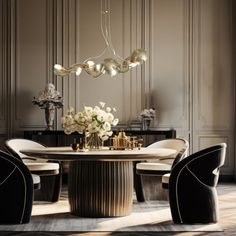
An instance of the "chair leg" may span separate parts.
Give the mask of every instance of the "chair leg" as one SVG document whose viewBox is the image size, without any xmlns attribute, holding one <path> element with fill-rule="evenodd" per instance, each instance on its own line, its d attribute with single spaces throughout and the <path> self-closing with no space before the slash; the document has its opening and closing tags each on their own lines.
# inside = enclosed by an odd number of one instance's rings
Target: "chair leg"
<svg viewBox="0 0 236 236">
<path fill-rule="evenodd" d="M 136 197 L 138 202 L 145 202 L 145 200 L 142 186 L 141 177 L 140 175 L 134 174 L 136 175 L 135 180 L 135 185 Z"/>
<path fill-rule="evenodd" d="M 60 174 L 52 176 L 42 176 L 40 177 L 41 181 L 41 188 L 38 190 L 34 192 L 34 200 L 37 201 L 44 201 L 55 202 L 59 200 L 60 193 L 61 187 L 62 175 Z"/>
<path fill-rule="evenodd" d="M 55 177 L 54 192 L 53 190 L 52 200 L 50 201 L 54 202 L 57 202 L 59 200 L 61 191 L 62 181 L 62 174 L 60 171 L 60 174 L 56 175 Z"/>
<path fill-rule="evenodd" d="M 134 178 L 134 186 L 136 194 L 137 201 L 140 202 L 145 202 L 145 200 L 143 190 L 142 184 L 141 177 L 140 175 L 136 174 L 136 164 L 139 162 L 134 162 L 133 170 Z"/>
<path fill-rule="evenodd" d="M 141 182 L 143 194 L 146 201 L 153 200 L 168 200 L 168 190 L 163 189 L 162 186 L 161 178 L 163 178 L 159 175 L 140 175 Z"/>
</svg>

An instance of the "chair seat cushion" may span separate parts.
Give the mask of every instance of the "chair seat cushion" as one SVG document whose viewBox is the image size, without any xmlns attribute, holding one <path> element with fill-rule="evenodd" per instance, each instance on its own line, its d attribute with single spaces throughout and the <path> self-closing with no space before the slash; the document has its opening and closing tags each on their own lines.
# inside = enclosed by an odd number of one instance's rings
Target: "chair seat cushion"
<svg viewBox="0 0 236 236">
<path fill-rule="evenodd" d="M 171 165 L 166 164 L 162 163 L 157 163 L 145 162 L 143 163 L 139 163 L 136 165 L 136 169 L 139 170 L 143 170 L 158 171 L 170 171 L 171 169 Z"/>
<path fill-rule="evenodd" d="M 24 162 L 24 163 L 28 168 L 31 171 L 44 171 L 55 170 L 59 170 L 59 164 L 57 163 L 43 162 L 45 163 L 40 162 L 36 162 L 37 161 L 33 162 Z"/>
</svg>

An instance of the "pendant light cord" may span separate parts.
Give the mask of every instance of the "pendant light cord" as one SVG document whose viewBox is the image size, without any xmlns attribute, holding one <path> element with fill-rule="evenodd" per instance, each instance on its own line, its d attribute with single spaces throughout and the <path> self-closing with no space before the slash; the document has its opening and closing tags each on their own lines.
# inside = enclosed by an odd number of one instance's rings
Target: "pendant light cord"
<svg viewBox="0 0 236 236">
<path fill-rule="evenodd" d="M 100 16 L 100 27 L 102 35 L 106 45 L 102 52 L 99 55 L 92 57 L 87 58 L 84 62 L 85 63 L 94 59 L 96 59 L 103 56 L 107 50 L 107 49 L 119 60 L 124 61 L 124 60 L 121 56 L 117 54 L 114 48 L 111 37 L 111 16 L 111 11 L 110 0 L 101 0 L 100 3 L 100 11 L 101 9 Z"/>
</svg>

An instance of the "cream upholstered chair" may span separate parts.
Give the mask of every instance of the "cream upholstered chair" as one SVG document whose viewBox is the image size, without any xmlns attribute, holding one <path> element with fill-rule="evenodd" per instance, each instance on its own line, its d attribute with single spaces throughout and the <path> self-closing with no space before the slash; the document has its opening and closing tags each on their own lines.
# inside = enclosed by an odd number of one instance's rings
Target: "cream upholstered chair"
<svg viewBox="0 0 236 236">
<path fill-rule="evenodd" d="M 55 202 L 59 200 L 61 185 L 62 177 L 60 163 L 48 162 L 48 160 L 35 158 L 27 156 L 19 151 L 23 149 L 40 148 L 45 147 L 45 146 L 37 142 L 30 140 L 25 139 L 21 139 L 15 138 L 17 139 L 10 139 L 5 142 L 5 146 L 10 153 L 17 158 L 23 161 L 23 163 L 27 166 L 31 173 L 39 175 L 41 180 L 41 186 L 40 190 L 36 191 L 34 196 L 34 200 Z"/>
<path fill-rule="evenodd" d="M 140 179 L 139 186 L 136 186 L 136 193 L 138 201 L 142 201 L 149 200 L 162 199 L 163 195 L 165 195 L 162 190 L 161 177 L 166 174 L 170 173 L 171 169 L 177 162 L 186 157 L 189 147 L 188 141 L 182 138 L 177 138 L 173 139 L 168 139 L 159 141 L 152 144 L 146 148 L 168 148 L 176 150 L 176 154 L 172 155 L 167 158 L 163 157 L 155 161 L 155 160 L 143 162 L 136 164 L 136 171 L 137 175 L 140 175 Z"/>
</svg>

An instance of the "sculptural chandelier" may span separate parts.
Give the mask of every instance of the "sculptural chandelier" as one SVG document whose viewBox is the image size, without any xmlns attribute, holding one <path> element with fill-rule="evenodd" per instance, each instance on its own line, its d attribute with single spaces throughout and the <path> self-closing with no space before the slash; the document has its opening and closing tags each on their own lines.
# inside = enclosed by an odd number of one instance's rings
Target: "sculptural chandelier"
<svg viewBox="0 0 236 236">
<path fill-rule="evenodd" d="M 101 0 L 101 32 L 106 45 L 103 51 L 98 55 L 87 59 L 82 63 L 75 64 L 70 66 L 71 67 L 66 68 L 58 64 L 54 64 L 54 73 L 59 76 L 66 76 L 74 72 L 78 77 L 83 70 L 93 77 L 96 78 L 106 73 L 110 75 L 110 76 L 114 76 L 118 74 L 128 72 L 132 68 L 142 64 L 143 62 L 147 60 L 147 55 L 145 50 L 141 49 L 137 49 L 133 51 L 131 55 L 125 59 L 118 55 L 115 50 L 113 46 L 111 38 L 110 17 L 111 8 L 110 7 L 110 0 Z M 105 58 L 102 62 L 96 63 L 96 61 L 104 55 L 104 54 L 109 51 L 113 58 Z"/>
</svg>

